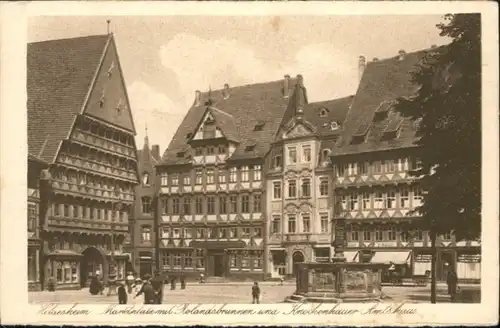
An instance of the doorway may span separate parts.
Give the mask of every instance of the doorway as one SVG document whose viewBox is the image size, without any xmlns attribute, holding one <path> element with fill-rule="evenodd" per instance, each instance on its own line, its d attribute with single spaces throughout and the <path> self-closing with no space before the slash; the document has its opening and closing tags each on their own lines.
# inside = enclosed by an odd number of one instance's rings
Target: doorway
<svg viewBox="0 0 500 328">
<path fill-rule="evenodd" d="M 214 276 L 221 277 L 225 276 L 224 275 L 225 270 L 224 261 L 223 255 L 214 255 Z"/>
<path fill-rule="evenodd" d="M 297 270 L 297 264 L 300 263 L 304 262 L 304 255 L 302 252 L 298 251 L 297 251 L 293 253 L 292 257 L 293 267 L 292 272 L 293 276 L 296 276 Z"/>
<path fill-rule="evenodd" d="M 438 281 L 446 281 L 447 275 L 448 275 L 448 271 L 453 270 L 455 267 L 455 261 L 454 254 L 450 251 L 444 251 L 439 254 L 440 255 L 440 259 L 438 259 L 437 272 L 436 276 Z"/>
<path fill-rule="evenodd" d="M 104 260 L 103 256 L 100 251 L 93 247 L 88 247 L 83 253 L 83 258 L 80 267 L 80 284 L 82 288 L 89 286 L 90 281 L 93 276 L 98 273 L 102 279 L 107 279 L 107 266 L 104 265 Z M 106 269 L 106 272 L 103 271 Z"/>
</svg>

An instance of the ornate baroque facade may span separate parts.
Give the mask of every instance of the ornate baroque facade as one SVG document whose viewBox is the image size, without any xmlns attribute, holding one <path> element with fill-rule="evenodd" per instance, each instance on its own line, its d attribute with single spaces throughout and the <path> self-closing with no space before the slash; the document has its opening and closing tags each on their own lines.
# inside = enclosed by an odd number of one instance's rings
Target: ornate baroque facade
<svg viewBox="0 0 500 328">
<path fill-rule="evenodd" d="M 97 273 L 107 280 L 111 262 L 116 261 L 118 278 L 123 279 L 128 256 L 123 253 L 123 244 L 128 234 L 128 221 L 134 199 L 134 187 L 137 183 L 137 162 L 134 138 L 135 129 L 115 43 L 112 34 L 32 43 L 28 45 L 28 129 L 29 151 L 49 163 L 49 187 L 47 191 L 47 211 L 41 214 L 40 230 L 42 263 L 41 278 L 45 283 L 51 278 L 57 282 L 57 288 L 79 288 L 86 285 L 90 276 Z"/>
</svg>

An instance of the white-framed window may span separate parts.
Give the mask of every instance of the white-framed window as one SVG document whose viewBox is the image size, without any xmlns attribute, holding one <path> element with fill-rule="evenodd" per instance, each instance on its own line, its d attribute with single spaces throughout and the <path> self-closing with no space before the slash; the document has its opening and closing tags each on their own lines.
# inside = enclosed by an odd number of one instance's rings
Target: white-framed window
<svg viewBox="0 0 500 328">
<path fill-rule="evenodd" d="M 271 233 L 273 234 L 280 233 L 281 229 L 281 220 L 280 216 L 274 215 L 276 216 L 273 216 L 271 227 Z"/>
<path fill-rule="evenodd" d="M 206 183 L 209 184 L 213 184 L 214 182 L 214 169 L 212 168 L 207 168 L 206 171 Z"/>
<path fill-rule="evenodd" d="M 219 169 L 218 174 L 218 180 L 219 184 L 223 184 L 226 183 L 226 171 Z"/>
<path fill-rule="evenodd" d="M 227 197 L 225 196 L 219 196 L 219 213 L 222 214 L 227 214 Z"/>
<path fill-rule="evenodd" d="M 181 266 L 181 263 L 182 259 L 181 254 L 176 252 L 173 256 L 173 260 L 174 266 Z"/>
<path fill-rule="evenodd" d="M 358 195 L 356 193 L 352 193 L 350 196 L 349 201 L 349 210 L 354 211 L 358 210 L 359 208 L 358 199 Z"/>
<path fill-rule="evenodd" d="M 151 199 L 150 197 L 143 197 L 141 198 L 142 206 L 142 213 L 151 213 L 152 208 Z"/>
<path fill-rule="evenodd" d="M 296 198 L 297 196 L 297 184 L 296 180 L 289 180 L 288 183 L 288 198 Z"/>
<path fill-rule="evenodd" d="M 151 227 L 149 226 L 142 226 L 141 229 L 141 240 L 143 243 L 146 242 L 150 242 L 151 240 Z"/>
<path fill-rule="evenodd" d="M 375 233 L 375 241 L 382 241 L 383 239 L 383 231 L 379 230 L 376 230 Z"/>
<path fill-rule="evenodd" d="M 321 179 L 320 180 L 319 190 L 320 192 L 320 196 L 328 196 L 329 194 L 329 183 L 328 178 L 323 178 Z"/>
<path fill-rule="evenodd" d="M 408 171 L 409 167 L 409 159 L 406 157 L 402 158 L 398 158 L 397 163 L 397 171 L 401 172 Z"/>
<path fill-rule="evenodd" d="M 297 161 L 297 151 L 295 147 L 289 147 L 288 149 L 288 153 L 289 163 L 291 164 L 295 164 Z"/>
<path fill-rule="evenodd" d="M 394 227 L 390 227 L 387 232 L 388 236 L 388 240 L 391 241 L 395 241 L 396 239 L 396 229 Z"/>
<path fill-rule="evenodd" d="M 388 209 L 393 209 L 397 207 L 396 202 L 396 192 L 393 190 L 388 190 L 386 196 L 386 202 L 385 207 Z"/>
<path fill-rule="evenodd" d="M 374 197 L 374 209 L 383 209 L 384 207 L 384 193 L 380 191 L 376 191 Z"/>
<path fill-rule="evenodd" d="M 329 218 L 327 213 L 324 213 L 320 214 L 320 225 L 321 233 L 328 233 L 329 231 Z"/>
<path fill-rule="evenodd" d="M 371 241 L 372 239 L 372 229 L 368 228 L 365 228 L 363 231 L 363 237 L 364 241 Z"/>
<path fill-rule="evenodd" d="M 253 211 L 254 213 L 258 213 L 261 212 L 261 195 L 259 194 L 254 194 L 253 197 Z"/>
<path fill-rule="evenodd" d="M 371 193 L 366 191 L 362 193 L 362 209 L 370 209 L 371 207 Z"/>
<path fill-rule="evenodd" d="M 207 199 L 207 214 L 211 215 L 214 214 L 215 214 L 215 197 L 213 196 L 208 196 Z"/>
<path fill-rule="evenodd" d="M 150 178 L 149 173 L 143 173 L 143 185 L 145 186 L 149 186 L 150 184 Z"/>
<path fill-rule="evenodd" d="M 302 216 L 302 232 L 307 233 L 309 233 L 311 230 L 311 218 L 309 213 L 303 213 Z"/>
<path fill-rule="evenodd" d="M 358 162 L 359 173 L 362 174 L 368 174 L 369 170 L 369 163 L 367 162 L 360 162 L 359 164 Z"/>
<path fill-rule="evenodd" d="M 183 181 L 183 185 L 185 186 L 189 186 L 191 185 L 190 176 L 191 175 L 187 174 L 185 176 L 184 174 Z"/>
<path fill-rule="evenodd" d="M 371 172 L 377 174 L 382 172 L 382 166 L 380 161 L 373 161 L 370 166 L 371 166 Z"/>
<path fill-rule="evenodd" d="M 196 169 L 195 174 L 195 184 L 197 185 L 201 185 L 203 182 L 203 173 L 202 169 Z"/>
<path fill-rule="evenodd" d="M 345 175 L 348 170 L 348 164 L 346 163 L 340 163 L 335 165 L 335 175 L 338 177 L 346 176 Z"/>
<path fill-rule="evenodd" d="M 289 214 L 287 220 L 288 218 L 288 233 L 295 233 L 296 231 L 296 216 L 291 214 Z"/>
<path fill-rule="evenodd" d="M 385 172 L 391 173 L 396 171 L 396 168 L 394 160 L 390 159 L 391 160 L 385 160 Z"/>
<path fill-rule="evenodd" d="M 186 215 L 191 215 L 191 197 L 187 196 L 186 195 L 183 199 L 183 214 Z"/>
<path fill-rule="evenodd" d="M 176 197 L 177 198 L 172 198 L 172 214 L 174 215 L 178 215 L 180 212 L 180 199 Z"/>
<path fill-rule="evenodd" d="M 262 178 L 262 169 L 261 165 L 254 165 L 253 168 L 253 181 L 260 181 Z"/>
<path fill-rule="evenodd" d="M 348 196 L 344 195 L 341 195 L 340 197 L 342 209 L 345 211 L 348 210 Z"/>
<path fill-rule="evenodd" d="M 305 145 L 303 146 L 302 147 L 302 154 L 303 154 L 302 158 L 303 162 L 311 162 L 312 158 L 311 153 L 311 146 L 309 145 Z"/>
<path fill-rule="evenodd" d="M 242 166 L 241 169 L 241 181 L 244 182 L 248 182 L 249 180 L 249 167 L 247 166 Z"/>
<path fill-rule="evenodd" d="M 400 202 L 400 207 L 403 208 L 410 208 L 409 193 L 409 192 L 408 188 L 402 188 L 399 190 Z"/>
<path fill-rule="evenodd" d="M 311 197 L 311 180 L 308 178 L 304 178 L 306 179 L 302 179 L 301 192 L 302 197 Z"/>
<path fill-rule="evenodd" d="M 282 195 L 282 190 L 281 186 L 282 186 L 280 181 L 276 181 L 274 182 L 273 183 L 273 199 L 281 199 Z"/>
<path fill-rule="evenodd" d="M 422 195 L 422 191 L 420 188 L 416 187 L 414 188 L 413 189 L 413 207 L 415 208 L 422 205 L 423 196 Z"/>
<path fill-rule="evenodd" d="M 348 176 L 352 176 L 357 175 L 357 163 L 355 162 L 351 163 L 349 163 L 347 164 Z"/>
<path fill-rule="evenodd" d="M 237 168 L 235 167 L 231 167 L 230 170 L 230 182 L 235 183 L 233 182 L 237 182 Z"/>
<path fill-rule="evenodd" d="M 178 174 L 173 174 L 172 177 L 172 186 L 178 186 L 179 182 L 179 179 Z"/>
</svg>

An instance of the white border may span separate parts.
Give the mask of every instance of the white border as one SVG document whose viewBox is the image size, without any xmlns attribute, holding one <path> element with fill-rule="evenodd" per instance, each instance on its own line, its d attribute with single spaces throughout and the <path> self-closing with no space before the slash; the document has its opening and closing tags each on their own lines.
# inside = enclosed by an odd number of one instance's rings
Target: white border
<svg viewBox="0 0 500 328">
<path fill-rule="evenodd" d="M 495 2 L 343 2 L 337 3 L 315 2 L 275 2 L 267 3 L 249 2 L 237 3 L 215 2 L 38 2 L 0 3 L 1 24 L 0 53 L 1 74 L 0 85 L 0 106 L 1 232 L 1 269 L 0 292 L 2 323 L 35 324 L 47 323 L 58 324 L 133 324 L 192 325 L 198 324 L 225 325 L 430 325 L 452 324 L 459 325 L 496 323 L 498 316 L 498 175 L 498 38 L 498 9 Z M 80 316 L 44 316 L 36 315 L 41 306 L 27 304 L 26 263 L 26 146 L 26 43 L 27 15 L 101 15 L 105 16 L 128 15 L 299 15 L 327 15 L 442 14 L 448 12 L 481 12 L 483 25 L 483 215 L 482 252 L 482 304 L 409 304 L 405 306 L 419 309 L 417 315 L 337 316 L 300 315 L 257 316 L 187 315 L 142 315 L 116 316 L 102 315 Z M 290 309 L 292 304 L 256 305 L 260 308 Z M 80 305 L 97 313 L 105 309 L 105 305 Z M 343 308 L 367 308 L 366 305 L 344 304 Z M 232 308 L 249 308 L 249 305 L 227 305 Z M 162 309 L 172 308 L 166 305 Z"/>
</svg>

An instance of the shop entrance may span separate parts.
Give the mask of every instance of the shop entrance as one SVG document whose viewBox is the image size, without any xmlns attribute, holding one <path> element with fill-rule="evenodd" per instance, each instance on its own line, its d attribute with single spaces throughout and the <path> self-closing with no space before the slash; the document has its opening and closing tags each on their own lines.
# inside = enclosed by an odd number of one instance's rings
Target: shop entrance
<svg viewBox="0 0 500 328">
<path fill-rule="evenodd" d="M 214 255 L 214 276 L 219 277 L 223 277 L 224 275 L 225 270 L 223 258 L 223 255 Z"/>
<path fill-rule="evenodd" d="M 90 281 L 92 277 L 98 273 L 103 280 L 107 280 L 107 266 L 103 254 L 99 250 L 94 247 L 90 247 L 83 251 L 83 256 L 80 268 L 80 283 L 82 288 L 89 286 Z"/>
</svg>

